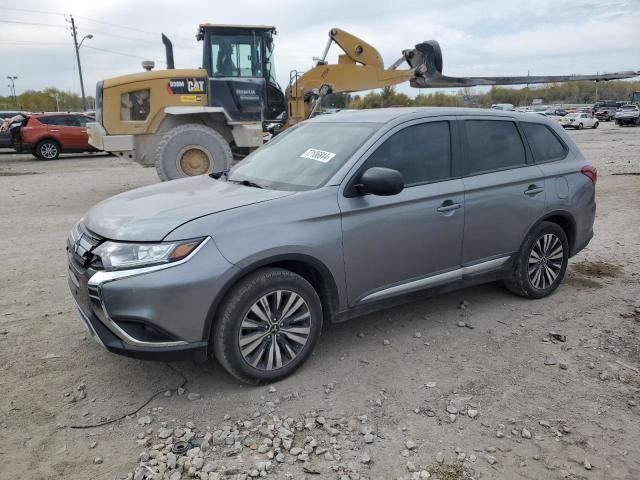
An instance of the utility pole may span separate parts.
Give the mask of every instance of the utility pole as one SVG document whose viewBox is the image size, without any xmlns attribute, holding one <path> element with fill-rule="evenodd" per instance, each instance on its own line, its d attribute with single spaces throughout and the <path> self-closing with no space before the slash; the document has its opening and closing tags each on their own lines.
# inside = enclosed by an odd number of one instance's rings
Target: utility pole
<svg viewBox="0 0 640 480">
<path fill-rule="evenodd" d="M 83 79 L 79 50 L 80 47 L 77 40 L 77 30 L 74 19 L 72 15 L 70 15 L 70 20 L 72 33 L 77 61 L 81 90 L 82 95 L 82 99 L 83 111 L 86 111 L 86 100 Z M 86 38 L 92 38 L 92 36 L 87 36 Z M 80 41 L 80 45 L 84 39 L 84 38 Z"/>
<path fill-rule="evenodd" d="M 7 76 L 7 79 L 12 83 L 8 85 L 10 89 L 12 96 L 14 104 L 18 105 L 17 104 L 17 99 L 15 89 L 15 80 L 19 78 L 16 76 Z"/>
</svg>

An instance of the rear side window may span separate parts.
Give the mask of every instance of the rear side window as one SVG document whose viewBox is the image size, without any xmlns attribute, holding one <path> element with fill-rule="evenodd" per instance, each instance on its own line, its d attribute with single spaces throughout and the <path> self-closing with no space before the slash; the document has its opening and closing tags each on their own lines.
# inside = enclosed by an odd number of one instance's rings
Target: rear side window
<svg viewBox="0 0 640 480">
<path fill-rule="evenodd" d="M 566 148 L 552 131 L 546 125 L 530 123 L 521 123 L 534 158 L 535 162 L 543 162 L 560 159 L 565 157 L 567 152 Z"/>
<path fill-rule="evenodd" d="M 406 185 L 439 181 L 449 178 L 451 174 L 451 143 L 449 121 L 440 121 L 414 125 L 407 127 L 388 138 L 367 160 L 364 168 L 379 167 L 391 168 L 401 172 Z"/>
<path fill-rule="evenodd" d="M 471 175 L 489 171 L 526 165 L 526 157 L 523 143 L 515 123 L 510 121 L 490 120 L 465 120 L 465 124 L 468 153 L 464 168 L 465 175 Z"/>
</svg>

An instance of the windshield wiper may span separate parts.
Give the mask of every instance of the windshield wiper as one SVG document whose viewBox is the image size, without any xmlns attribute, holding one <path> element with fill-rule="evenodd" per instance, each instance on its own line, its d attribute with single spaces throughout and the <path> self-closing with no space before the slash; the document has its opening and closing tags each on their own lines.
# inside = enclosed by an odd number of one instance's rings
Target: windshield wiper
<svg viewBox="0 0 640 480">
<path fill-rule="evenodd" d="M 212 173 L 209 174 L 210 177 L 217 180 L 221 178 L 223 176 L 228 177 L 229 170 L 224 170 L 224 171 Z"/>
<path fill-rule="evenodd" d="M 228 182 L 242 185 L 255 188 L 263 189 L 264 187 L 254 182 L 244 179 L 246 180 L 237 180 L 229 179 L 228 177 L 227 182 Z"/>
</svg>

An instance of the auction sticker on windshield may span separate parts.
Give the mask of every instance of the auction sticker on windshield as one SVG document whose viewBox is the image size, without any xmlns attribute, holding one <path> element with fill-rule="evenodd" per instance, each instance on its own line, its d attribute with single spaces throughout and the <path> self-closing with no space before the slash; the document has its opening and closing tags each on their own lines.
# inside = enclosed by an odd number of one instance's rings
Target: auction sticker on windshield
<svg viewBox="0 0 640 480">
<path fill-rule="evenodd" d="M 332 159 L 336 154 L 334 153 L 310 148 L 300 155 L 300 157 L 314 160 L 319 161 L 323 163 L 326 163 Z"/>
</svg>

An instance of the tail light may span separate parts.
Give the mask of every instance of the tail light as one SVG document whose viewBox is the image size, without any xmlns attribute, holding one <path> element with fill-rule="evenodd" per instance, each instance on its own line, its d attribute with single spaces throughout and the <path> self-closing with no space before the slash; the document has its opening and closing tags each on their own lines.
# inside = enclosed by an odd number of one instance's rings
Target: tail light
<svg viewBox="0 0 640 480">
<path fill-rule="evenodd" d="M 588 166 L 583 166 L 581 169 L 581 173 L 588 177 L 592 182 L 595 185 L 597 181 L 597 170 L 594 166 L 586 165 Z"/>
</svg>

